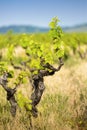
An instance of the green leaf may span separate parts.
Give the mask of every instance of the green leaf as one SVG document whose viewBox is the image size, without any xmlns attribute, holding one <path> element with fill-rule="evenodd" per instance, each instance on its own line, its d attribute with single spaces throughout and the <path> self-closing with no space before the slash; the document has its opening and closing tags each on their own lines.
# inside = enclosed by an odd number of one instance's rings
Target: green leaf
<svg viewBox="0 0 87 130">
<path fill-rule="evenodd" d="M 8 61 L 9 60 L 13 59 L 14 54 L 13 56 L 14 50 L 14 45 L 12 43 L 9 47 L 8 45 L 7 57 Z"/>
<path fill-rule="evenodd" d="M 13 78 L 14 76 L 14 71 L 13 70 L 9 70 L 8 75 L 9 73 L 8 78 Z"/>
<path fill-rule="evenodd" d="M 8 72 L 8 69 L 7 62 L 0 62 L 0 74 L 1 76 L 4 72 Z"/>
<path fill-rule="evenodd" d="M 58 58 L 65 56 L 64 55 L 64 50 L 59 50 L 56 54 Z"/>
<path fill-rule="evenodd" d="M 52 20 L 49 24 L 50 28 L 52 29 L 56 28 L 57 24 L 59 21 L 60 20 L 56 17 L 55 17 L 53 18 L 52 19 Z"/>
<path fill-rule="evenodd" d="M 56 24 L 56 22 L 55 24 L 52 20 L 52 22 L 50 22 L 49 26 L 51 27 L 49 28 L 53 28 L 51 29 L 55 28 Z"/>
<path fill-rule="evenodd" d="M 32 110 L 32 104 L 31 106 L 32 101 L 23 95 L 21 91 L 19 92 L 18 92 L 17 96 L 17 100 L 19 107 L 23 109 L 24 108 L 29 111 Z"/>
<path fill-rule="evenodd" d="M 41 57 L 42 56 L 42 52 L 40 51 L 37 52 L 38 57 Z"/>
</svg>

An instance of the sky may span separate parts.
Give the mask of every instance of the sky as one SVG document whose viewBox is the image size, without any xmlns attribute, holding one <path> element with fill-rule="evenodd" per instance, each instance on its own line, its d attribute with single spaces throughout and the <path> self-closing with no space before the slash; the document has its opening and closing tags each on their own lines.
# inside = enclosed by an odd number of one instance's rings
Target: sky
<svg viewBox="0 0 87 130">
<path fill-rule="evenodd" d="M 0 26 L 17 25 L 33 25 L 43 27 L 48 27 L 49 23 L 53 17 L 57 16 L 59 18 L 60 22 L 59 24 L 62 26 L 72 26 L 80 24 L 87 23 L 87 0 L 0 0 Z"/>
</svg>

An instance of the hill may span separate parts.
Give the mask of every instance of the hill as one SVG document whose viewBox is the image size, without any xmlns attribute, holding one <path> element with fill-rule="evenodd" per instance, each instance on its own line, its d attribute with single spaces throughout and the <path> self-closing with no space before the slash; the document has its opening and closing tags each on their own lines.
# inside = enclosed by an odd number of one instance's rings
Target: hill
<svg viewBox="0 0 87 130">
<path fill-rule="evenodd" d="M 63 27 L 64 32 L 87 32 L 87 23 L 85 24 L 83 24 L 70 27 Z"/>
<path fill-rule="evenodd" d="M 0 33 L 5 33 L 9 31 L 10 30 L 11 30 L 15 33 L 31 33 L 42 32 L 46 32 L 50 29 L 47 28 L 34 26 L 28 25 L 14 25 L 10 26 L 6 26 L 0 27 Z"/>
<path fill-rule="evenodd" d="M 0 33 L 5 33 L 9 31 L 10 30 L 11 30 L 15 33 L 34 33 L 43 32 L 47 32 L 49 29 L 50 28 L 40 27 L 28 25 L 13 25 L 11 26 L 6 26 L 0 27 Z M 78 25 L 70 27 L 62 27 L 63 31 L 66 32 L 87 32 L 87 24 L 80 24 L 82 25 Z"/>
</svg>

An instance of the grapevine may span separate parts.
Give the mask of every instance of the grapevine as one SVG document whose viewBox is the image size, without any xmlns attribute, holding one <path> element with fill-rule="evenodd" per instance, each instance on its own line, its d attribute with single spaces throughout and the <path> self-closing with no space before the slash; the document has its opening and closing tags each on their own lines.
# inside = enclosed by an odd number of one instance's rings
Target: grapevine
<svg viewBox="0 0 87 130">
<path fill-rule="evenodd" d="M 32 35 L 30 39 L 29 40 L 26 34 L 21 35 L 23 36 L 19 38 L 20 43 L 19 46 L 21 46 L 25 52 L 25 61 L 22 57 L 18 63 L 13 60 L 18 58 L 19 57 L 15 57 L 15 49 L 17 46 L 17 44 L 10 44 L 6 47 L 8 47 L 7 56 L 6 62 L 0 62 L 0 76 L 1 74 L 0 81 L 0 85 L 3 87 L 7 94 L 7 100 L 9 101 L 10 105 L 10 111 L 13 117 L 14 116 L 15 118 L 17 107 L 23 108 L 31 114 L 32 116 L 37 117 L 38 115 L 37 105 L 38 105 L 40 101 L 44 91 L 45 87 L 44 82 L 44 78 L 45 76 L 54 75 L 55 73 L 56 72 L 60 70 L 64 63 L 63 62 L 64 50 L 62 38 L 63 33 L 61 28 L 58 24 L 59 21 L 57 17 L 56 17 L 54 18 L 53 18 L 49 25 L 50 27 L 50 31 L 49 29 L 48 35 L 50 39 L 50 42 L 47 43 L 41 42 L 40 43 L 34 40 L 33 41 Z M 29 80 L 32 86 L 32 91 L 30 99 L 28 99 L 23 96 L 21 92 L 20 91 L 16 97 L 15 96 L 17 90 L 20 86 L 20 85 L 25 83 L 26 79 Z M 13 78 L 14 76 L 15 71 L 17 71 L 17 77 L 13 83 L 12 87 L 10 87 L 8 86 L 9 78 Z M 59 60 L 58 67 L 55 68 L 53 65 L 56 61 L 57 63 Z M 13 70 L 9 71 L 9 66 L 13 66 Z M 6 64 L 7 62 L 7 66 Z"/>
</svg>

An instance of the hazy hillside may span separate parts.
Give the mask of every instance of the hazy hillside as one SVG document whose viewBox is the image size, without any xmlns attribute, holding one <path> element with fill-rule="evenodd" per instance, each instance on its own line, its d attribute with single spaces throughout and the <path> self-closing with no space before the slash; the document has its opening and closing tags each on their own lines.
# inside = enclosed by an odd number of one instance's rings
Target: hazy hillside
<svg viewBox="0 0 87 130">
<path fill-rule="evenodd" d="M 14 25 L 10 26 L 6 26 L 0 27 L 0 33 L 5 33 L 9 31 L 10 30 L 11 30 L 15 33 L 29 33 L 42 32 L 47 32 L 48 30 L 48 28 L 40 27 L 29 25 L 25 26 L 27 25 Z"/>
<path fill-rule="evenodd" d="M 82 25 L 78 25 L 70 27 L 65 27 L 62 29 L 66 32 L 87 32 L 87 24 L 80 24 Z"/>
<path fill-rule="evenodd" d="M 40 27 L 28 25 L 27 26 L 25 25 L 15 25 L 11 26 L 6 26 L 0 27 L 0 33 L 5 33 L 9 31 L 10 30 L 11 30 L 15 33 L 31 33 L 42 32 L 46 32 L 50 29 L 48 28 Z M 83 25 L 78 25 L 70 27 L 62 27 L 64 32 L 87 32 L 87 24 L 81 24 Z"/>
</svg>

